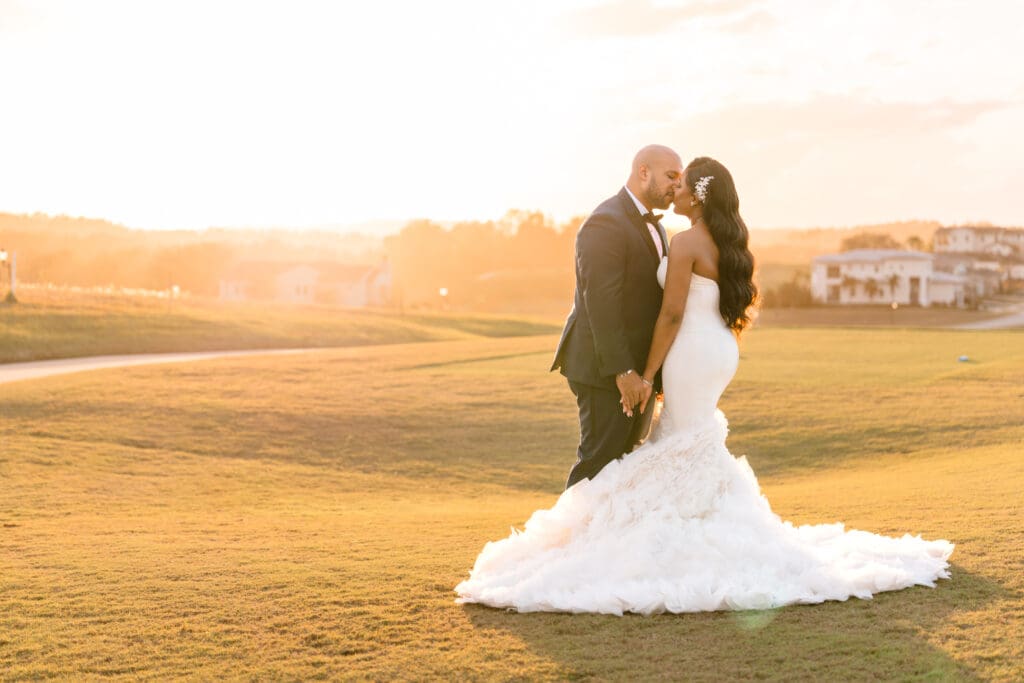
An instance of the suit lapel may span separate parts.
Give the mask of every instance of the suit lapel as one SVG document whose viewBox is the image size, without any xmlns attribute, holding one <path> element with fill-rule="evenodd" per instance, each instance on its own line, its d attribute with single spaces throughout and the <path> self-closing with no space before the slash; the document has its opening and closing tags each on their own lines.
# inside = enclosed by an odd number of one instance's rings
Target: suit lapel
<svg viewBox="0 0 1024 683">
<path fill-rule="evenodd" d="M 663 254 L 667 256 L 668 252 L 668 241 L 667 234 L 665 230 L 660 221 L 658 221 L 657 226 L 662 241 L 663 249 Z"/>
<path fill-rule="evenodd" d="M 634 228 L 638 231 L 655 263 L 659 263 L 657 248 L 654 242 L 653 238 L 646 222 L 624 187 L 619 194 L 624 209 Z"/>
</svg>

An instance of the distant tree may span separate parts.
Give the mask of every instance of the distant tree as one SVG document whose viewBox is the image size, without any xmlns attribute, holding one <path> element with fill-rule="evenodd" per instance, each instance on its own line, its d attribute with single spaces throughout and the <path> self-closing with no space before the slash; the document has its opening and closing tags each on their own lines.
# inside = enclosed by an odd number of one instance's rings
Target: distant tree
<svg viewBox="0 0 1024 683">
<path fill-rule="evenodd" d="M 900 279 L 897 274 L 893 274 L 889 276 L 888 281 L 890 296 L 891 300 L 895 300 L 895 290 L 899 283 Z"/>
<path fill-rule="evenodd" d="M 164 289 L 176 285 L 193 294 L 204 296 L 217 296 L 224 263 L 229 263 L 233 255 L 232 249 L 227 245 L 213 242 L 161 248 L 144 260 L 142 256 L 137 256 L 132 259 L 145 265 L 146 280 L 140 282 L 143 286 L 153 289 Z M 127 277 L 120 280 L 127 281 Z"/>
<path fill-rule="evenodd" d="M 453 298 L 460 298 L 464 290 L 460 282 L 454 281 L 463 265 L 456 260 L 453 247 L 452 233 L 441 226 L 428 220 L 416 220 L 407 224 L 400 233 L 389 237 L 385 242 L 391 260 L 396 286 L 401 289 L 404 302 L 412 305 L 437 304 L 439 291 L 442 287 L 447 288 Z"/>
<path fill-rule="evenodd" d="M 861 281 L 851 276 L 844 276 L 841 282 L 841 286 L 846 289 L 851 297 L 855 295 L 856 287 Z"/>
<path fill-rule="evenodd" d="M 879 284 L 875 279 L 869 279 L 865 284 L 865 291 L 869 299 L 873 299 L 883 291 Z"/>
<path fill-rule="evenodd" d="M 929 250 L 928 246 L 922 238 L 916 235 L 912 235 L 907 238 L 905 245 L 907 249 L 917 251 L 927 251 Z"/>
<path fill-rule="evenodd" d="M 574 238 L 579 228 L 587 217 L 585 216 L 575 216 L 571 218 L 566 222 L 562 224 L 559 228 L 560 233 L 570 235 Z"/>
<path fill-rule="evenodd" d="M 444 235 L 444 239 L 450 239 L 452 246 L 452 266 L 463 264 L 455 270 L 474 275 L 479 272 L 485 272 L 497 268 L 502 260 L 508 237 L 498 232 L 493 222 L 461 222 L 451 228 L 449 237 Z"/>
<path fill-rule="evenodd" d="M 541 307 L 548 298 L 563 303 L 571 300 L 573 280 L 573 251 L 576 231 L 582 220 L 577 217 L 558 227 L 540 211 L 509 210 L 499 221 L 457 223 L 449 229 L 429 221 L 413 221 L 385 241 L 397 287 L 402 293 L 403 303 L 412 306 L 432 307 L 439 304 L 438 293 L 443 287 L 447 292 L 444 303 L 460 310 L 507 310 L 528 311 L 531 301 Z"/>
<path fill-rule="evenodd" d="M 797 272 L 792 275 L 791 279 L 765 291 L 762 295 L 762 306 L 766 308 L 781 308 L 804 307 L 812 305 L 812 298 L 810 289 L 807 283 L 807 274 Z"/>
<path fill-rule="evenodd" d="M 499 231 L 510 236 L 522 231 L 524 227 L 528 230 L 531 227 L 542 227 L 547 226 L 548 222 L 543 212 L 533 210 L 509 209 L 502 218 L 498 220 L 496 226 Z"/>
<path fill-rule="evenodd" d="M 881 233 L 869 233 L 865 232 L 856 234 L 842 240 L 841 245 L 841 251 L 849 251 L 857 249 L 899 249 L 903 246 L 889 234 Z"/>
<path fill-rule="evenodd" d="M 559 252 L 559 232 L 540 212 L 520 212 L 518 216 L 520 220 L 509 242 L 506 258 L 508 265 L 516 267 L 539 267 L 564 263 L 564 259 Z"/>
</svg>

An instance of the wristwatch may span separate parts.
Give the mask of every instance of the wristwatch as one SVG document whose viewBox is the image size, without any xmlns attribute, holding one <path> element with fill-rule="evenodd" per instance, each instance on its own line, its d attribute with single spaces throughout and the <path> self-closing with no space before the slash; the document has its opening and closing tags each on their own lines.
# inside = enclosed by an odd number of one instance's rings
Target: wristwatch
<svg viewBox="0 0 1024 683">
<path fill-rule="evenodd" d="M 624 377 L 632 373 L 634 373 L 634 369 L 631 368 L 626 371 L 617 374 L 616 377 Z"/>
</svg>

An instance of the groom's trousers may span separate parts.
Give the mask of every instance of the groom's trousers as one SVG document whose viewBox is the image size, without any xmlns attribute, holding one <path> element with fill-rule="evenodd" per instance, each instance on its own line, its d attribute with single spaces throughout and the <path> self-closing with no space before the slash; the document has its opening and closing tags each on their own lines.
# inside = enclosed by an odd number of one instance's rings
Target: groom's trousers
<svg viewBox="0 0 1024 683">
<path fill-rule="evenodd" d="M 579 411 L 581 437 L 577 453 L 577 461 L 571 470 L 566 485 L 566 489 L 584 478 L 593 478 L 610 462 L 632 449 L 634 436 L 634 423 L 640 419 L 639 412 L 634 412 L 634 417 L 627 417 L 622 411 L 619 392 L 583 384 L 569 380 L 569 386 L 576 398 Z"/>
</svg>

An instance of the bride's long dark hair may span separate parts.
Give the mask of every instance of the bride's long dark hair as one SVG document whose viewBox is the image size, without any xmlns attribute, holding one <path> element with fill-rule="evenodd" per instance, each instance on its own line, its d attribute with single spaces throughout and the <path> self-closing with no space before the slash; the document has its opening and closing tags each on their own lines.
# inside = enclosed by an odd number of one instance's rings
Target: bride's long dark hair
<svg viewBox="0 0 1024 683">
<path fill-rule="evenodd" d="M 712 175 L 712 180 L 706 181 L 706 195 L 703 201 L 703 219 L 719 251 L 719 261 L 718 266 L 720 299 L 719 304 L 720 314 L 727 325 L 738 335 L 751 324 L 753 307 L 758 296 L 758 290 L 753 281 L 754 259 L 748 247 L 748 229 L 739 213 L 739 199 L 731 174 L 720 162 L 708 157 L 698 157 L 688 164 L 685 174 L 685 180 L 692 194 L 697 197 L 696 188 L 701 179 Z"/>
</svg>

